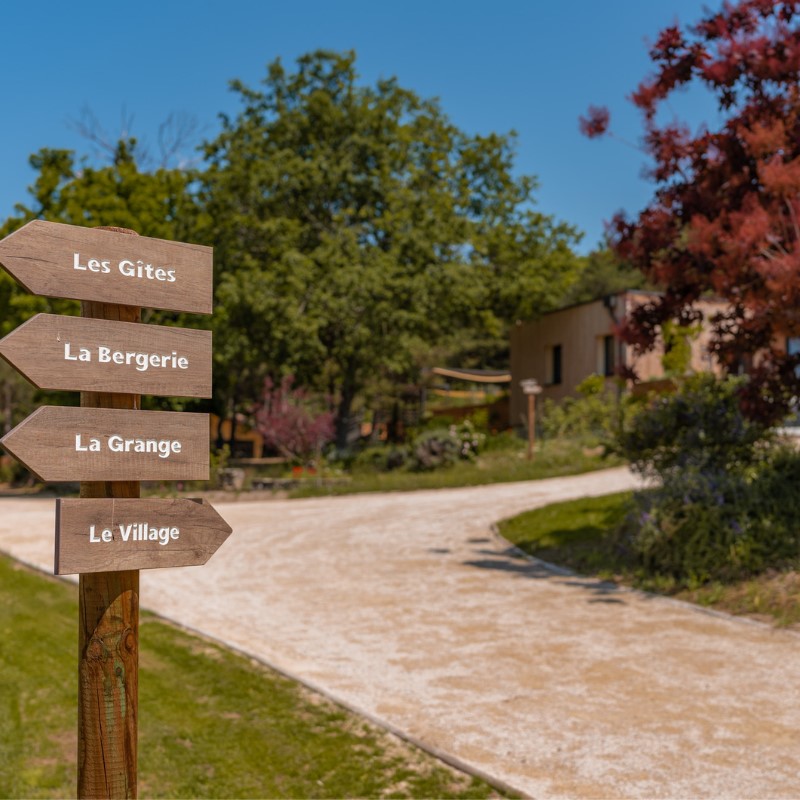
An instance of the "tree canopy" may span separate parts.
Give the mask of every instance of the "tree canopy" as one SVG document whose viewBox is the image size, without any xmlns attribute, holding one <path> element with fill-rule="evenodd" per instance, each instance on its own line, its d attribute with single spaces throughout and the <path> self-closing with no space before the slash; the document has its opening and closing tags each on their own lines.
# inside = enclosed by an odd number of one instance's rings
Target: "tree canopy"
<svg viewBox="0 0 800 800">
<path fill-rule="evenodd" d="M 620 215 L 613 222 L 614 247 L 621 257 L 643 270 L 649 279 L 666 289 L 663 299 L 638 309 L 627 322 L 627 339 L 642 349 L 651 346 L 662 324 L 671 317 L 685 323 L 697 316 L 690 306 L 704 293 L 712 292 L 730 302 L 730 309 L 713 320 L 716 354 L 731 368 L 745 360 L 753 377 L 744 396 L 750 414 L 775 419 L 785 412 L 789 398 L 800 390 L 796 371 L 799 359 L 784 352 L 784 337 L 800 335 L 800 122 L 800 26 L 796 1 L 739 0 L 687 27 L 671 26 L 661 32 L 649 53 L 654 69 L 631 96 L 644 118 L 644 147 L 654 162 L 650 174 L 657 186 L 652 202 L 633 220 Z M 693 84 L 703 88 L 716 101 L 721 123 L 692 132 L 684 123 L 664 113 L 674 95 Z M 610 124 L 607 110 L 594 107 L 580 125 L 589 137 L 604 134 Z"/>
<path fill-rule="evenodd" d="M 112 162 L 99 167 L 64 150 L 42 150 L 30 159 L 37 173 L 29 208 L 21 205 L 0 231 L 3 236 L 35 217 L 74 224 L 128 226 L 143 235 L 209 244 L 215 248 L 214 408 L 223 418 L 254 412 L 267 378 L 276 386 L 289 374 L 299 386 L 330 399 L 339 443 L 345 442 L 356 411 L 390 388 L 418 380 L 421 369 L 452 353 L 478 367 L 490 363 L 507 345 L 507 327 L 517 319 L 535 316 L 557 306 L 584 266 L 572 249 L 580 236 L 575 229 L 535 209 L 535 178 L 514 172 L 515 135 L 467 135 L 450 121 L 437 100 L 422 98 L 390 78 L 367 86 L 357 75 L 354 53 L 315 52 L 299 59 L 291 71 L 275 60 L 256 89 L 234 80 L 231 85 L 241 105 L 238 114 L 222 117 L 220 133 L 202 146 L 204 159 L 195 170 L 143 168 L 136 141 L 123 138 L 110 153 Z M 7 330 L 37 311 L 75 312 L 76 303 L 28 297 L 6 276 L 0 275 L 0 298 L 11 311 L 2 322 Z M 204 326 L 203 319 L 151 312 L 147 319 Z"/>
<path fill-rule="evenodd" d="M 383 375 L 400 382 L 416 375 L 432 345 L 470 332 L 502 341 L 510 321 L 550 310 L 577 274 L 579 264 L 571 249 L 577 233 L 532 208 L 533 177 L 513 175 L 514 136 L 466 134 L 451 123 L 436 100 L 424 100 L 389 78 L 369 87 L 358 82 L 354 55 L 317 52 L 301 58 L 294 73 L 273 61 L 259 89 L 232 82 L 243 108 L 235 118 L 224 117 L 221 134 L 205 146 L 208 168 L 203 176 L 203 197 L 212 227 L 218 285 L 218 369 L 226 370 L 226 398 L 234 412 L 242 402 L 251 403 L 267 372 L 276 381 L 290 371 L 305 385 L 316 385 L 336 399 L 337 440 L 343 443 L 356 397 Z"/>
</svg>

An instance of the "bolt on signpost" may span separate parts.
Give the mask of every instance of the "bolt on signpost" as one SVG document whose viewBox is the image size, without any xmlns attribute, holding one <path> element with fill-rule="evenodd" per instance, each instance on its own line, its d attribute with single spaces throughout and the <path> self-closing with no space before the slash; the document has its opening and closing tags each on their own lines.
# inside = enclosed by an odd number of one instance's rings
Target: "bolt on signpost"
<svg viewBox="0 0 800 800">
<path fill-rule="evenodd" d="M 140 500 L 140 479 L 188 480 L 209 478 L 209 415 L 139 411 L 141 393 L 209 398 L 211 391 L 211 335 L 206 332 L 142 325 L 139 305 L 195 313 L 211 313 L 212 257 L 211 248 L 142 237 L 120 228 L 90 229 L 35 220 L 0 242 L 0 263 L 26 288 L 36 294 L 82 300 L 82 319 L 39 314 L 0 341 L 0 355 L 40 388 L 81 391 L 81 408 L 41 407 L 0 440 L 4 448 L 44 481 L 81 481 L 80 499 L 56 501 L 55 574 L 79 574 L 78 798 L 133 798 L 137 796 L 139 569 L 204 564 L 232 531 L 208 503 L 189 500 Z"/>
<path fill-rule="evenodd" d="M 520 385 L 528 400 L 528 412 L 527 416 L 528 428 L 528 442 L 527 459 L 531 460 L 533 457 L 535 434 L 535 397 L 542 392 L 542 388 L 538 381 L 532 378 L 520 380 Z"/>
</svg>

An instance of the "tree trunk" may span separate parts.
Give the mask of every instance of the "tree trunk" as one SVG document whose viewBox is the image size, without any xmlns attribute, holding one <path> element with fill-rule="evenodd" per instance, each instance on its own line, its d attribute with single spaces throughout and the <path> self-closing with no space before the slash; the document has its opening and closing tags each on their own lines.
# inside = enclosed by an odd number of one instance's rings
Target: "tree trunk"
<svg viewBox="0 0 800 800">
<path fill-rule="evenodd" d="M 337 408 L 335 420 L 335 443 L 338 450 L 346 449 L 348 445 L 348 438 L 350 427 L 352 405 L 356 395 L 356 389 L 353 378 L 348 376 L 343 384 L 341 391 L 340 398 Z"/>
</svg>

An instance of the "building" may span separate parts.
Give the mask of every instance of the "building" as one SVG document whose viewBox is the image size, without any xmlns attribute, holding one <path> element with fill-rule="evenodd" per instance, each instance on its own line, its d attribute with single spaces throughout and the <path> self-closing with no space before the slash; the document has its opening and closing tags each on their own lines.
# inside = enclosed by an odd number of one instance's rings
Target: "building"
<svg viewBox="0 0 800 800">
<path fill-rule="evenodd" d="M 652 381 L 664 377 L 662 362 L 665 347 L 660 343 L 650 352 L 637 356 L 615 333 L 616 325 L 634 308 L 658 297 L 657 293 L 637 290 L 623 292 L 549 313 L 534 321 L 517 323 L 512 329 L 510 339 L 511 403 L 510 413 L 512 425 L 524 424 L 527 412 L 527 403 L 520 386 L 520 379 L 535 378 L 543 388 L 541 399 L 549 398 L 557 401 L 575 394 L 576 387 L 589 376 L 597 374 L 605 377 L 609 389 L 616 386 L 614 378 L 620 367 L 632 368 L 641 381 Z M 695 371 L 719 370 L 719 366 L 708 352 L 709 332 L 704 330 L 691 340 L 691 369 Z M 724 307 L 723 301 L 710 299 L 698 302 L 697 306 L 706 320 Z"/>
</svg>

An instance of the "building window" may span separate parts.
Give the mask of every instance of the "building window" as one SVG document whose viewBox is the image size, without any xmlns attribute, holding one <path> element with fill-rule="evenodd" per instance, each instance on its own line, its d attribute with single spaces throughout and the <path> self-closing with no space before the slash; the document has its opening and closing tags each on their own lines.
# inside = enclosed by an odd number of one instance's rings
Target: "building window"
<svg viewBox="0 0 800 800">
<path fill-rule="evenodd" d="M 787 337 L 786 342 L 786 351 L 787 355 L 792 356 L 800 355 L 800 337 Z M 800 365 L 795 367 L 795 375 L 800 377 Z"/>
<path fill-rule="evenodd" d="M 559 385 L 562 381 L 562 346 L 559 344 L 548 348 L 547 355 L 547 372 L 548 378 L 547 383 L 550 385 Z"/>
<path fill-rule="evenodd" d="M 608 335 L 603 337 L 603 370 L 602 374 L 606 377 L 614 376 L 616 367 L 615 358 L 615 340 L 613 335 Z"/>
</svg>

